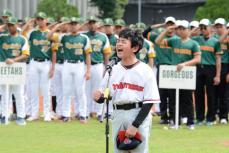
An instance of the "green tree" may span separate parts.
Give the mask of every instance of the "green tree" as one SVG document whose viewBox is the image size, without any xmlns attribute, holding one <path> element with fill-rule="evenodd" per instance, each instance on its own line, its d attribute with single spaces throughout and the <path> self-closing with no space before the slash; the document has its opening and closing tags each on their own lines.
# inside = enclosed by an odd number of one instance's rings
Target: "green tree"
<svg viewBox="0 0 229 153">
<path fill-rule="evenodd" d="M 228 8 L 229 4 L 229 0 L 207 0 L 204 6 L 198 8 L 195 15 L 195 19 L 199 20 L 203 18 L 207 18 L 213 21 L 214 20 L 217 18 L 221 17 L 226 19 L 227 21 L 229 18 L 229 10 Z"/>
<path fill-rule="evenodd" d="M 97 6 L 99 10 L 99 15 L 100 13 L 99 17 L 101 18 L 105 18 L 109 17 L 115 19 L 122 18 L 124 14 L 125 8 L 126 4 L 127 6 L 128 0 L 91 0 L 91 4 L 94 6 Z"/>
<path fill-rule="evenodd" d="M 76 6 L 69 5 L 67 2 L 67 0 L 41 0 L 37 8 L 37 12 L 41 12 L 39 11 L 45 12 L 48 16 L 53 17 L 57 20 L 64 16 L 71 17 L 78 17 L 79 15 L 78 10 Z"/>
</svg>

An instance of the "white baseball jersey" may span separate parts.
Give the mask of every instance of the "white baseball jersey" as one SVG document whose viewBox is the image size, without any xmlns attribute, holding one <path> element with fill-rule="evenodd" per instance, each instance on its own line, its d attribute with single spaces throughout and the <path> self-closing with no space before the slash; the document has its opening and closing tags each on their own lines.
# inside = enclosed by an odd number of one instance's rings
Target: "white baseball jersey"
<svg viewBox="0 0 229 153">
<path fill-rule="evenodd" d="M 160 99 L 157 85 L 155 76 L 154 75 L 152 70 L 148 65 L 144 63 L 139 61 L 139 62 L 135 64 L 132 68 L 128 69 L 126 67 L 122 66 L 121 62 L 114 66 L 112 72 L 112 76 L 111 76 L 109 84 L 110 94 L 112 97 L 113 104 L 138 103 L 136 102 L 151 103 L 160 103 Z M 105 76 L 101 85 L 102 89 L 105 89 L 107 80 L 108 78 L 108 72 Z"/>
</svg>

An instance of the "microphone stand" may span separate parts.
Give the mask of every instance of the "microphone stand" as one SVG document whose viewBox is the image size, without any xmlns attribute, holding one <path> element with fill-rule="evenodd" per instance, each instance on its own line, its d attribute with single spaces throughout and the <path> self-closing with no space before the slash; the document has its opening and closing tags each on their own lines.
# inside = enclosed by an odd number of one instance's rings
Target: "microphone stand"
<svg viewBox="0 0 229 153">
<path fill-rule="evenodd" d="M 107 67 L 106 68 L 109 75 L 108 78 L 105 91 L 104 92 L 104 104 L 105 102 L 104 106 L 106 103 L 106 116 L 105 114 L 106 118 L 105 132 L 106 138 L 106 153 L 109 153 L 109 127 L 110 129 L 109 124 L 109 105 L 110 95 L 109 84 L 112 70 L 112 66 L 111 65 L 107 65 Z M 102 112 L 102 121 L 103 119 L 104 114 Z M 103 111 L 104 113 L 104 109 L 103 107 Z"/>
</svg>

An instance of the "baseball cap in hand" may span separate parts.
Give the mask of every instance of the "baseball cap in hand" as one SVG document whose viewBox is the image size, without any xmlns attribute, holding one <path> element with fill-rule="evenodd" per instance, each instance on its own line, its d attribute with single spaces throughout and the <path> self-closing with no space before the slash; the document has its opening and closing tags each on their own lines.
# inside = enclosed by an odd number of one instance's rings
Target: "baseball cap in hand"
<svg viewBox="0 0 229 153">
<path fill-rule="evenodd" d="M 138 145 L 142 144 L 140 143 L 142 142 L 140 133 L 137 132 L 136 134 L 133 138 L 129 138 L 125 137 L 125 135 L 126 131 L 124 130 L 120 131 L 119 131 L 118 135 L 116 141 L 117 139 L 117 148 L 120 150 L 130 150 L 135 149 Z"/>
</svg>

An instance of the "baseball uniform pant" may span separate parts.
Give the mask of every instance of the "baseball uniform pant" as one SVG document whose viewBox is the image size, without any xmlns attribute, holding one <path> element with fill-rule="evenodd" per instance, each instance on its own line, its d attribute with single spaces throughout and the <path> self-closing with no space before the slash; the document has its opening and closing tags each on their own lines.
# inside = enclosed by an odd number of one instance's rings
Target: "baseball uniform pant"
<svg viewBox="0 0 229 153">
<path fill-rule="evenodd" d="M 217 94 L 216 100 L 217 104 L 216 102 L 216 112 L 218 108 L 219 113 L 219 117 L 220 119 L 224 119 L 228 120 L 228 113 L 229 97 L 229 84 L 227 83 L 226 82 L 226 76 L 229 71 L 229 64 L 222 64 L 221 71 L 221 77 L 220 84 L 217 86 L 216 91 L 216 96 Z"/>
<path fill-rule="evenodd" d="M 17 117 L 24 118 L 25 116 L 25 102 L 23 98 L 23 91 L 24 86 L 22 85 L 10 85 L 9 88 L 9 93 L 6 93 L 6 85 L 1 85 L 0 88 L 2 95 L 2 116 L 5 116 L 8 120 L 9 116 L 9 105 L 12 104 L 12 95 L 13 93 L 17 101 L 16 102 L 17 113 Z M 7 98 L 8 96 L 8 100 Z"/>
<path fill-rule="evenodd" d="M 62 80 L 62 76 L 63 64 L 59 64 L 57 63 L 56 62 L 54 75 L 51 81 L 51 94 L 52 96 L 56 96 L 56 100 L 57 104 L 56 106 L 56 110 L 55 110 L 57 115 L 60 116 L 62 115 L 62 111 L 63 97 L 63 93 Z"/>
<path fill-rule="evenodd" d="M 30 74 L 29 75 L 31 82 L 30 81 L 31 87 L 31 116 L 34 117 L 38 117 L 39 115 L 39 96 L 43 96 L 43 102 L 44 116 L 46 117 L 50 117 L 51 105 L 51 100 L 49 86 L 50 88 L 50 80 L 49 76 L 50 66 L 50 61 L 39 62 L 37 61 L 31 60 L 30 65 L 30 71 L 29 69 Z"/>
<path fill-rule="evenodd" d="M 96 112 L 98 116 L 99 115 L 102 115 L 102 112 L 103 104 L 99 104 L 94 101 L 92 97 L 93 91 L 94 91 L 99 88 L 101 82 L 103 77 L 104 67 L 102 63 L 99 64 L 91 65 L 91 76 L 90 80 L 87 81 L 87 88 L 86 86 L 87 98 L 88 114 L 92 112 Z"/>
<path fill-rule="evenodd" d="M 129 126 L 131 126 L 133 121 L 134 121 L 140 110 L 140 108 L 136 109 L 126 110 L 114 110 L 113 115 L 114 116 L 112 120 L 112 134 L 114 145 L 114 153 L 148 153 L 149 151 L 149 147 L 148 142 L 149 144 L 149 139 L 151 127 L 151 123 L 152 119 L 151 115 L 148 115 L 142 124 L 139 126 L 138 131 L 141 134 L 142 142 L 138 147 L 130 151 L 124 151 L 120 150 L 117 148 L 116 139 L 119 131 L 122 130 L 127 130 Z"/>
<path fill-rule="evenodd" d="M 79 103 L 79 115 L 83 117 L 86 117 L 87 108 L 87 104 L 85 91 L 85 87 L 86 81 L 84 77 L 85 73 L 85 65 L 83 62 L 75 63 L 71 63 L 65 62 L 63 66 L 62 76 L 63 92 L 64 101 L 62 106 L 63 106 L 62 114 L 66 117 L 70 117 L 71 111 L 71 105 L 72 97 L 77 97 L 76 101 Z"/>
<path fill-rule="evenodd" d="M 207 105 L 208 107 L 207 112 L 206 119 L 208 122 L 212 122 L 216 120 L 215 114 L 216 116 L 215 104 L 216 100 L 215 98 L 216 92 L 215 87 L 213 84 L 213 78 L 215 77 L 216 71 L 215 66 L 213 65 L 198 65 L 197 68 L 197 73 L 196 88 L 195 92 L 196 108 L 196 119 L 199 121 L 203 121 L 205 118 L 205 86 L 206 84 L 207 100 Z"/>
<path fill-rule="evenodd" d="M 26 71 L 27 69 L 26 74 L 26 80 L 25 85 L 24 89 L 25 87 L 24 93 L 25 107 L 26 115 L 27 115 L 31 116 L 32 112 L 31 114 L 31 91 L 30 87 L 31 83 L 30 84 L 31 78 L 29 76 L 29 68 L 30 64 L 27 64 L 26 67 Z"/>
</svg>

